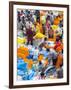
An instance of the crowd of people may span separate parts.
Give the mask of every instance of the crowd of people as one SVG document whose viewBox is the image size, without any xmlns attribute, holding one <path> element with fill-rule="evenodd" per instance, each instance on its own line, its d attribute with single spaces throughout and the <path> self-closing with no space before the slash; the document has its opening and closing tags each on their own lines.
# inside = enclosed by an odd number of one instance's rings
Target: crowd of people
<svg viewBox="0 0 71 90">
<path fill-rule="evenodd" d="M 62 11 L 48 10 L 41 10 L 25 9 L 18 9 L 17 12 L 17 74 L 18 80 L 34 80 L 49 79 L 47 78 L 53 79 L 57 78 L 58 79 L 63 78 L 63 13 Z"/>
</svg>

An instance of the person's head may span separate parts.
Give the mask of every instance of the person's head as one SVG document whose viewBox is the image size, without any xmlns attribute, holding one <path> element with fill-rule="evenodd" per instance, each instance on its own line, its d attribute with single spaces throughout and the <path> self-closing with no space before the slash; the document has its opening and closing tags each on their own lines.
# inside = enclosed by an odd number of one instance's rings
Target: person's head
<svg viewBox="0 0 71 90">
<path fill-rule="evenodd" d="M 44 41 L 47 41 L 47 38 L 45 36 Z"/>
<path fill-rule="evenodd" d="M 23 10 L 21 10 L 21 13 L 23 13 Z"/>
<path fill-rule="evenodd" d="M 46 52 L 50 52 L 50 49 L 49 48 L 45 49 L 48 51 Z"/>
<path fill-rule="evenodd" d="M 40 74 L 42 79 L 44 76 L 44 72 L 40 72 L 42 73 Z"/>
<path fill-rule="evenodd" d="M 63 53 L 63 48 L 62 50 L 62 55 Z"/>
<path fill-rule="evenodd" d="M 45 21 L 50 20 L 50 16 L 48 15 L 46 19 L 47 20 Z"/>
<path fill-rule="evenodd" d="M 25 20 L 24 16 L 23 15 L 22 20 L 23 24 Z"/>
<path fill-rule="evenodd" d="M 37 22 L 40 23 L 40 19 L 37 19 Z"/>
<path fill-rule="evenodd" d="M 52 30 L 52 27 L 49 28 Z"/>
<path fill-rule="evenodd" d="M 20 11 L 18 11 L 17 13 L 18 17 L 20 15 Z"/>
<path fill-rule="evenodd" d="M 42 65 L 42 63 L 43 62 L 39 61 L 39 65 Z"/>
<path fill-rule="evenodd" d="M 59 41 L 60 40 L 60 36 L 56 36 L 56 41 Z"/>
<path fill-rule="evenodd" d="M 60 13 L 59 15 L 58 13 L 58 17 L 61 17 Z"/>
<path fill-rule="evenodd" d="M 53 15 L 53 12 L 51 12 L 51 15 Z"/>
</svg>

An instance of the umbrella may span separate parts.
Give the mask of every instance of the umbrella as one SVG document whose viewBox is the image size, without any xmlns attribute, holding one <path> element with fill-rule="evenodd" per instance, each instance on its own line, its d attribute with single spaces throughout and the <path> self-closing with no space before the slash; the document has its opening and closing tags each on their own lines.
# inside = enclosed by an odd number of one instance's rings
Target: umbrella
<svg viewBox="0 0 71 90">
<path fill-rule="evenodd" d="M 39 39 L 45 38 L 46 36 L 41 33 L 37 33 L 34 37 L 34 38 Z"/>
<path fill-rule="evenodd" d="M 58 25 L 53 25 L 51 26 L 53 30 L 57 30 L 58 29 Z"/>
<path fill-rule="evenodd" d="M 27 39 L 26 41 L 26 38 L 22 38 L 18 37 L 17 39 L 17 43 L 20 44 L 26 43 Z"/>
</svg>

